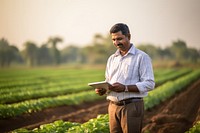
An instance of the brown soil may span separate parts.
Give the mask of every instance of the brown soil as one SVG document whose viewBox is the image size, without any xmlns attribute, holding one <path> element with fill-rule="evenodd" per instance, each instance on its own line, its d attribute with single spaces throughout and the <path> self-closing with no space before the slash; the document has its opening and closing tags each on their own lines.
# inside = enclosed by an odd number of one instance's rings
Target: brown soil
<svg viewBox="0 0 200 133">
<path fill-rule="evenodd" d="M 190 128 L 195 121 L 200 120 L 200 104 L 199 100 L 200 92 L 200 79 L 194 83 L 186 89 L 172 98 L 161 104 L 149 110 L 145 110 L 144 122 L 144 126 L 143 131 L 148 130 L 152 133 L 182 133 Z M 67 121 L 83 123 L 87 121 L 92 118 L 96 118 L 98 114 L 106 114 L 107 110 L 108 102 L 104 99 L 94 102 L 96 103 L 86 103 L 79 105 L 68 106 L 64 106 L 53 108 L 46 109 L 42 111 L 33 113 L 31 114 L 27 114 L 13 118 L 8 119 L 0 120 L 0 133 L 8 132 L 18 128 L 25 128 L 32 129 L 38 127 L 43 124 L 50 123 L 54 121 L 62 119 L 62 120 Z"/>
<path fill-rule="evenodd" d="M 200 94 L 200 80 L 197 81 L 183 91 L 161 105 L 160 104 L 158 110 L 154 109 L 153 110 L 146 113 L 146 117 L 147 119 L 143 121 L 146 122 L 143 131 L 149 130 L 150 132 L 151 133 L 183 133 L 189 129 L 196 121 L 200 120 L 200 104 L 199 100 Z"/>
</svg>

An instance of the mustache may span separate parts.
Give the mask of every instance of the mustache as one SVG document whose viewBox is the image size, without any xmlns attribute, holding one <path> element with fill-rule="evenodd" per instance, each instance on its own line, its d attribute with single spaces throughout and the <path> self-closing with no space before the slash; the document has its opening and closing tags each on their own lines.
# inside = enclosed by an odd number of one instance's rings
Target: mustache
<svg viewBox="0 0 200 133">
<path fill-rule="evenodd" d="M 120 47 L 124 45 L 120 43 L 116 45 Z"/>
</svg>

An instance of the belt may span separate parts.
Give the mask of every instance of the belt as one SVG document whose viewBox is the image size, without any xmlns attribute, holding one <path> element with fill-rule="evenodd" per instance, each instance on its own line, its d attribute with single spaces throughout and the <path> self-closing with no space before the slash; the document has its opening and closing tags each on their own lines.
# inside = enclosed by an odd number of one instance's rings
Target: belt
<svg viewBox="0 0 200 133">
<path fill-rule="evenodd" d="M 137 101 L 141 101 L 143 99 L 141 98 L 137 98 L 139 97 L 135 98 L 132 98 L 119 101 L 118 102 L 110 101 L 111 103 L 119 106 L 128 105 L 126 104 L 132 103 Z"/>
</svg>

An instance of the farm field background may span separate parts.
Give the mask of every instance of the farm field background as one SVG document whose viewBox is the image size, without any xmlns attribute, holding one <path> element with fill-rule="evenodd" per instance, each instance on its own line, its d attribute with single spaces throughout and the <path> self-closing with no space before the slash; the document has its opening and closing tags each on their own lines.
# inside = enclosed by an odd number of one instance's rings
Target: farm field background
<svg viewBox="0 0 200 133">
<path fill-rule="evenodd" d="M 85 104 L 91 104 L 91 107 L 95 107 L 96 104 L 102 104 L 105 109 L 107 105 L 104 95 L 103 97 L 96 95 L 94 91 L 91 87 L 87 86 L 87 83 L 91 82 L 100 81 L 104 80 L 104 67 L 93 67 L 80 67 L 76 68 L 70 67 L 62 67 L 40 68 L 26 68 L 22 69 L 18 68 L 12 69 L 1 69 L 0 72 L 0 124 L 2 132 L 12 131 L 19 128 L 29 127 L 29 130 L 23 130 L 28 132 L 32 130 L 33 127 L 37 130 L 41 130 L 41 126 L 48 131 L 43 124 L 52 123 L 48 125 L 48 128 L 48 129 L 55 130 L 67 131 L 71 132 L 76 131 L 85 132 L 83 131 L 87 129 L 81 128 L 85 125 L 89 125 L 90 121 L 96 121 L 100 121 L 105 125 L 100 125 L 96 130 L 102 130 L 108 131 L 108 124 L 107 115 L 100 115 L 97 119 L 88 118 L 89 121 L 83 121 L 81 122 L 81 118 L 85 120 L 84 115 L 80 118 L 78 118 L 80 122 L 76 123 L 75 119 L 70 119 L 65 121 L 61 121 L 62 117 L 60 117 L 48 120 L 48 118 L 42 121 L 36 121 L 35 124 L 37 126 L 29 126 L 30 122 L 24 125 L 11 125 L 4 127 L 8 123 L 16 119 L 21 119 L 25 121 L 26 116 L 30 116 L 34 114 L 38 115 L 43 111 L 48 109 L 52 109 L 60 107 L 70 108 L 75 106 L 75 110 L 82 110 L 77 106 L 90 106 Z M 149 96 L 145 98 L 145 110 L 148 111 L 158 106 L 184 90 L 186 88 L 199 81 L 200 77 L 200 69 L 182 68 L 158 68 L 154 70 L 156 86 L 155 90 L 149 93 Z M 199 121 L 198 109 L 197 107 L 195 118 L 192 120 Z M 61 129 L 56 128 L 56 129 L 49 128 L 49 127 L 55 127 L 56 123 Z M 63 111 L 63 115 L 70 115 L 70 113 Z M 194 122 L 190 122 L 189 126 L 190 128 Z M 150 126 L 146 126 L 145 128 L 147 131 Z M 41 123 L 40 128 L 36 128 L 36 127 L 40 126 L 37 123 Z M 96 112 L 96 116 L 99 115 L 100 112 Z M 54 120 L 54 126 L 53 125 L 52 120 Z M 199 104 L 195 106 L 199 107 Z M 92 108 L 90 111 L 93 112 Z M 89 130 L 90 128 L 86 126 Z"/>
</svg>

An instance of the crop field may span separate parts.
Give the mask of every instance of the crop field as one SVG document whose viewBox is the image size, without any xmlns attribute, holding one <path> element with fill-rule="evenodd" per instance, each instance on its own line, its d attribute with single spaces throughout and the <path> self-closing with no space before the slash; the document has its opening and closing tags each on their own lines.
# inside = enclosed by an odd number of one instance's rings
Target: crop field
<svg viewBox="0 0 200 133">
<path fill-rule="evenodd" d="M 95 94 L 94 89 L 87 85 L 89 82 L 104 81 L 104 68 L 89 67 L 71 68 L 61 68 L 54 67 L 48 68 L 0 69 L 0 132 L 41 132 L 82 133 L 95 133 L 100 132 L 104 133 L 109 132 L 109 127 L 107 109 L 108 103 L 105 99 L 105 96 L 99 96 Z M 174 133 L 187 132 L 193 132 L 200 131 L 199 120 L 200 122 L 200 104 L 199 100 L 200 94 L 200 69 L 180 68 L 160 68 L 154 70 L 156 86 L 154 90 L 150 92 L 148 96 L 144 98 L 145 108 L 145 114 L 143 128 L 143 133 L 165 132 L 170 131 Z"/>
</svg>

